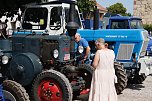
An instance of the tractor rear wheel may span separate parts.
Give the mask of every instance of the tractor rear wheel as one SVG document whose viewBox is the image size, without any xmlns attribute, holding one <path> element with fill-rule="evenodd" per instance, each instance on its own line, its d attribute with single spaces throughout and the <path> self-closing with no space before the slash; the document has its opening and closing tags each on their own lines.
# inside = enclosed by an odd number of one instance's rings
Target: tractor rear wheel
<svg viewBox="0 0 152 101">
<path fill-rule="evenodd" d="M 85 82 L 85 88 L 81 90 L 78 94 L 80 95 L 78 96 L 76 97 L 82 101 L 87 101 L 88 99 L 88 97 L 90 89 L 91 84 L 92 76 L 94 69 L 93 67 L 87 64 L 79 64 L 78 67 L 78 76 L 81 77 L 82 77 Z"/>
<path fill-rule="evenodd" d="M 49 70 L 45 71 L 41 73 L 35 78 L 32 88 L 32 101 L 34 98 L 34 101 L 72 101 L 72 89 L 68 79 L 62 74 L 60 72 L 53 70 Z"/>
<path fill-rule="evenodd" d="M 124 66 L 120 64 L 116 62 L 114 63 L 115 73 L 117 77 L 117 82 L 119 83 L 115 83 L 116 90 L 117 94 L 119 94 L 124 90 L 127 85 L 127 76 L 125 71 L 123 67 Z"/>
<path fill-rule="evenodd" d="M 30 101 L 29 98 L 28 94 L 27 94 L 25 89 L 18 83 L 14 81 L 8 80 L 3 81 L 3 85 L 2 83 L 3 88 L 3 92 L 5 101 Z"/>
</svg>

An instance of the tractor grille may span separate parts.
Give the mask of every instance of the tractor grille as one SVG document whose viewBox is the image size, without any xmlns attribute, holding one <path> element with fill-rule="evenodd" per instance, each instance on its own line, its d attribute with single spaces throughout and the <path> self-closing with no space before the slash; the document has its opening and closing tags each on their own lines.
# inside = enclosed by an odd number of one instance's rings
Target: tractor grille
<svg viewBox="0 0 152 101">
<path fill-rule="evenodd" d="M 42 61 L 45 62 L 47 62 L 51 59 L 53 59 L 53 52 L 56 48 L 58 51 L 59 47 L 59 44 L 57 40 L 44 40 L 43 43 L 41 50 Z"/>
<path fill-rule="evenodd" d="M 118 53 L 116 59 L 119 60 L 130 60 L 131 58 L 134 46 L 134 44 L 120 44 L 118 51 Z"/>
</svg>

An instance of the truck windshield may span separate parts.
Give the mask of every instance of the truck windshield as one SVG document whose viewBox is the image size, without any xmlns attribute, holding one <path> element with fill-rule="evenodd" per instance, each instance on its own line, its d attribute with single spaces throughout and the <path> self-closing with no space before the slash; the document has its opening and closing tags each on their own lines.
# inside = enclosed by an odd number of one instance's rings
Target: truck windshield
<svg viewBox="0 0 152 101">
<path fill-rule="evenodd" d="M 73 14 L 75 14 L 74 18 L 75 22 L 79 25 L 80 28 L 81 26 L 80 20 L 79 17 L 77 9 L 76 12 Z M 65 16 L 66 16 L 65 18 L 66 24 L 69 20 L 69 14 L 70 16 L 69 12 L 69 8 L 65 8 Z"/>
<path fill-rule="evenodd" d="M 41 8 L 43 7 L 39 8 L 28 8 L 25 12 L 25 13 L 22 25 L 23 29 L 31 29 L 40 30 L 44 30 L 45 29 L 47 24 L 47 20 L 48 10 L 45 8 Z"/>
<path fill-rule="evenodd" d="M 132 20 L 130 21 L 131 29 L 143 29 L 143 25 L 141 20 Z"/>
<path fill-rule="evenodd" d="M 110 29 L 128 29 L 129 26 L 128 21 L 129 20 L 112 20 L 111 23 Z"/>
<path fill-rule="evenodd" d="M 61 21 L 62 11 L 62 7 L 53 7 L 51 10 L 50 23 L 50 29 L 53 30 L 59 30 L 61 27 Z"/>
</svg>

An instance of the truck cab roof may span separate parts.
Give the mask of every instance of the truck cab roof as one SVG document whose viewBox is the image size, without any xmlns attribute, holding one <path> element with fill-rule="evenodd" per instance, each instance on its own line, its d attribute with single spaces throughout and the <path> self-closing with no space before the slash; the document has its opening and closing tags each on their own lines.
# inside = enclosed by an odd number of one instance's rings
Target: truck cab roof
<svg viewBox="0 0 152 101">
<path fill-rule="evenodd" d="M 76 0 L 49 0 L 49 2 L 39 4 L 39 5 L 50 4 L 59 4 L 66 3 L 70 4 L 72 2 Z"/>
<path fill-rule="evenodd" d="M 138 17 L 134 17 L 122 16 L 114 16 L 109 18 L 111 19 L 109 20 L 142 20 L 142 19 Z"/>
</svg>

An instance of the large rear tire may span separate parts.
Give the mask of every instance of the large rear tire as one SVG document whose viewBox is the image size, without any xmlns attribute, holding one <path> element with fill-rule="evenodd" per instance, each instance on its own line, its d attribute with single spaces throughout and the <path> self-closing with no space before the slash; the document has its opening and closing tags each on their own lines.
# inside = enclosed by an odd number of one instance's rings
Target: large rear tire
<svg viewBox="0 0 152 101">
<path fill-rule="evenodd" d="M 34 101 L 72 101 L 73 96 L 72 91 L 72 89 L 68 79 L 62 74 L 60 72 L 53 70 L 49 70 L 45 71 L 41 73 L 35 78 L 32 88 L 32 99 L 33 97 L 32 101 L 34 98 Z"/>
<path fill-rule="evenodd" d="M 14 81 L 9 80 L 5 80 L 2 85 L 3 87 L 3 92 L 5 101 L 30 101 L 29 98 L 28 94 L 27 94 L 25 89 L 18 83 Z"/>
<path fill-rule="evenodd" d="M 123 67 L 124 66 L 120 64 L 116 62 L 114 63 L 115 73 L 117 77 L 117 82 L 119 83 L 115 83 L 116 90 L 117 94 L 119 94 L 124 90 L 127 85 L 127 76 L 125 71 Z"/>
</svg>

